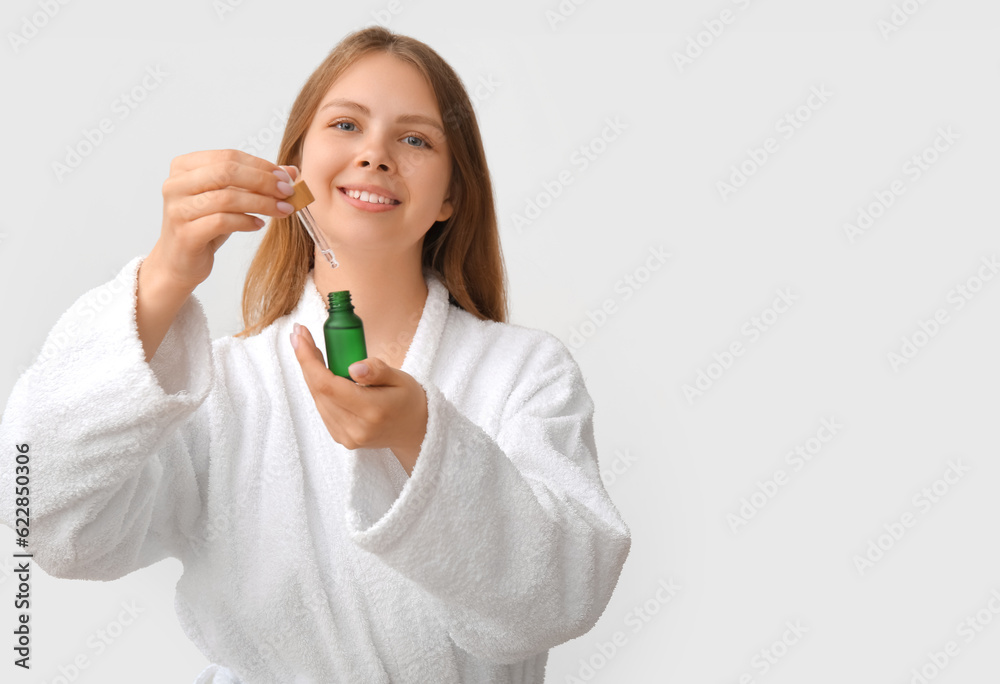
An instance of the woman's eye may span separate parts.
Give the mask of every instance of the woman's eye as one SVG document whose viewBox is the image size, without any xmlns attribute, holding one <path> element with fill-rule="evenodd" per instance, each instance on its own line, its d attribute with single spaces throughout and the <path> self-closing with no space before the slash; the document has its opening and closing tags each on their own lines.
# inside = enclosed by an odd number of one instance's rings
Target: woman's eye
<svg viewBox="0 0 1000 684">
<path fill-rule="evenodd" d="M 404 140 L 409 144 L 416 147 L 430 147 L 429 143 L 419 137 L 412 135 L 404 137 Z M 412 141 L 416 141 L 415 145 Z"/>
<path fill-rule="evenodd" d="M 408 145 L 419 148 L 425 148 L 429 149 L 432 147 L 428 141 L 416 135 L 408 135 L 403 138 L 404 142 Z M 354 122 L 346 121 L 334 121 L 328 127 L 347 132 L 354 132 L 358 129 Z"/>
</svg>

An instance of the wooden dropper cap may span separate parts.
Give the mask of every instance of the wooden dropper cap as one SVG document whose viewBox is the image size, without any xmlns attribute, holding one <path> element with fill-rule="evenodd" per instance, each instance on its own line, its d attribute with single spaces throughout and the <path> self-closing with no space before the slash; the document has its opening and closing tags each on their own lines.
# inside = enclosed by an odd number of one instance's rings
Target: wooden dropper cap
<svg viewBox="0 0 1000 684">
<path fill-rule="evenodd" d="M 304 180 L 300 180 L 293 185 L 294 194 L 285 200 L 292 205 L 296 212 L 314 201 L 314 197 L 307 186 Z"/>
</svg>

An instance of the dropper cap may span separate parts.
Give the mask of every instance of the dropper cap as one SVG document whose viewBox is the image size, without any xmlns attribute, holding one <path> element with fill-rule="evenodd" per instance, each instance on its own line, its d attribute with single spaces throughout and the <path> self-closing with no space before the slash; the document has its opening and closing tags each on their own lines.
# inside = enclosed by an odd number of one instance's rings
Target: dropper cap
<svg viewBox="0 0 1000 684">
<path fill-rule="evenodd" d="M 314 197 L 303 179 L 293 185 L 294 194 L 285 200 L 292 205 L 296 212 L 314 201 Z"/>
</svg>

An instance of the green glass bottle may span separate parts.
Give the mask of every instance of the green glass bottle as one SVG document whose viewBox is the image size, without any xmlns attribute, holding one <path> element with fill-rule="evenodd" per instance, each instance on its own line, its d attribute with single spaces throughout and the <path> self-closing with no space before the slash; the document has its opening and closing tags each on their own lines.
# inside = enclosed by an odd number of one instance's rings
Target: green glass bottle
<svg viewBox="0 0 1000 684">
<path fill-rule="evenodd" d="M 329 316 L 324 326 L 324 333 L 326 346 L 328 367 L 335 374 L 352 380 L 347 368 L 353 363 L 367 358 L 367 354 L 362 321 L 354 312 L 354 307 L 348 290 L 329 293 Z"/>
</svg>

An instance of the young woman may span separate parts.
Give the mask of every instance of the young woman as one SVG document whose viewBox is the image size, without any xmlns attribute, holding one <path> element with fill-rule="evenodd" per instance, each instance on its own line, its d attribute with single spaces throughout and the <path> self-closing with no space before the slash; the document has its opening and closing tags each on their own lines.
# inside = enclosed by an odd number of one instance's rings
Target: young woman
<svg viewBox="0 0 1000 684">
<path fill-rule="evenodd" d="M 30 549 L 39 565 L 56 577 L 113 580 L 171 555 L 183 561 L 175 608 L 186 633 L 213 663 L 198 682 L 543 682 L 548 649 L 588 631 L 605 609 L 631 545 L 629 531 L 602 487 L 593 434 L 593 405 L 576 362 L 561 342 L 549 333 L 506 323 L 504 274 L 490 180 L 474 111 L 458 76 L 428 45 L 372 27 L 344 38 L 308 80 L 291 110 L 277 164 L 233 150 L 196 152 L 175 159 L 163 188 L 164 218 L 160 238 L 148 256 L 130 261 L 117 279 L 79 300 L 105 302 L 98 311 L 75 304 L 50 333 L 62 353 L 39 361 L 16 383 L 0 428 L 0 443 L 28 443 L 32 456 Z M 258 230 L 264 222 L 249 213 L 273 217 L 245 281 L 243 333 L 211 342 L 202 308 L 192 292 L 211 272 L 214 254 L 233 232 Z M 349 289 L 365 330 L 369 359 L 351 365 L 351 380 L 331 374 L 315 344 L 326 318 L 325 294 Z M 316 198 L 310 209 L 341 265 L 331 269 L 284 200 L 301 178 Z M 13 459 L 3 459 L 3 487 L 13 486 Z M 4 523 L 14 526 L 14 508 L 4 495 Z"/>
</svg>

